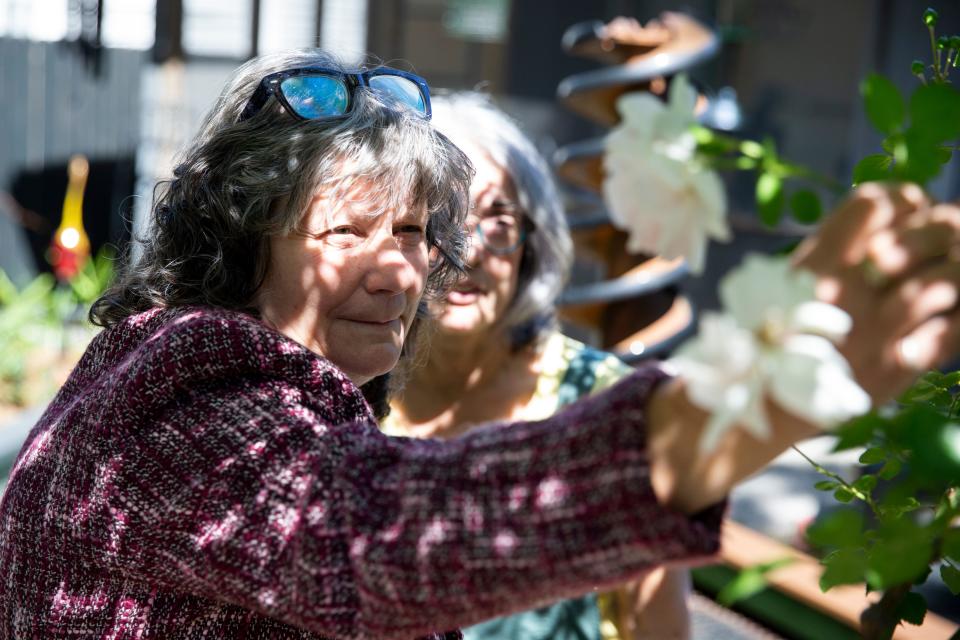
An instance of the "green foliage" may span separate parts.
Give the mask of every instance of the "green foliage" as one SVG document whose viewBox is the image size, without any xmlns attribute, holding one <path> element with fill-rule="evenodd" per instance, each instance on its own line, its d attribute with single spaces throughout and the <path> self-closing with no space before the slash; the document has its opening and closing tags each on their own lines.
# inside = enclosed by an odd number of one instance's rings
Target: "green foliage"
<svg viewBox="0 0 960 640">
<path fill-rule="evenodd" d="M 717 600 L 720 604 L 729 607 L 742 600 L 750 597 L 759 592 L 767 586 L 767 580 L 766 575 L 770 572 L 793 562 L 793 558 L 782 558 L 771 562 L 761 564 L 746 568 L 739 572 L 737 576 L 722 588 L 717 595 Z"/>
<path fill-rule="evenodd" d="M 953 564 L 945 563 L 940 566 L 940 577 L 953 595 L 960 595 L 960 571 Z"/>
<path fill-rule="evenodd" d="M 752 140 L 741 140 L 697 126 L 693 131 L 700 157 L 715 168 L 754 172 L 758 175 L 755 187 L 755 198 L 762 223 L 773 228 L 782 220 L 784 212 L 789 210 L 794 219 L 803 224 L 813 224 L 822 217 L 822 205 L 817 191 L 811 188 L 801 188 L 790 193 L 787 182 L 800 180 L 821 188 L 826 188 L 839 193 L 843 186 L 827 177 L 817 174 L 805 168 L 785 161 L 779 157 L 773 141 L 768 139 L 762 143 Z"/>
<path fill-rule="evenodd" d="M 863 514 L 859 510 L 844 507 L 833 511 L 825 517 L 820 518 L 807 529 L 807 540 L 814 546 L 820 548 L 847 548 L 862 545 L 865 522 Z"/>
<path fill-rule="evenodd" d="M 862 549 L 854 548 L 843 548 L 830 553 L 821 560 L 825 568 L 819 580 L 822 591 L 826 591 L 835 586 L 846 584 L 856 584 L 862 582 L 866 566 L 866 557 Z"/>
<path fill-rule="evenodd" d="M 784 207 L 784 192 L 782 179 L 771 171 L 760 175 L 756 184 L 756 199 L 761 219 L 767 225 L 773 227 L 780 221 Z"/>
<path fill-rule="evenodd" d="M 867 156 L 855 166 L 852 179 L 853 185 L 872 180 L 892 179 L 915 182 L 924 185 L 937 176 L 957 148 L 957 139 L 960 135 L 960 93 L 949 81 L 950 70 L 956 67 L 960 56 L 960 38 L 947 36 L 935 37 L 936 11 L 928 9 L 923 18 L 930 35 L 932 63 L 928 65 L 918 59 L 912 62 L 910 70 L 921 82 L 906 102 L 894 84 L 879 74 L 871 74 L 861 85 L 861 93 L 868 118 L 876 129 L 885 136 L 882 145 L 885 153 Z"/>
<path fill-rule="evenodd" d="M 957 138 L 960 134 L 960 93 L 952 86 L 948 84 L 929 84 L 920 86 L 913 94 L 910 103 L 910 116 L 913 127 L 919 137 L 932 142 L 944 142 Z"/>
<path fill-rule="evenodd" d="M 960 596 L 960 572 L 955 563 L 960 561 L 960 528 L 953 526 L 960 513 L 960 372 L 928 372 L 900 396 L 896 410 L 872 412 L 849 422 L 838 430 L 837 450 L 865 447 L 858 460 L 865 466 L 858 478 L 849 481 L 813 462 L 814 467 L 828 478 L 815 484 L 817 490 L 832 491 L 838 502 L 849 504 L 824 515 L 808 528 L 807 537 L 812 547 L 824 550 L 821 586 L 825 591 L 836 585 L 866 583 L 869 589 L 905 596 L 883 600 L 894 619 L 920 625 L 927 610 L 922 596 L 909 591 L 910 586 L 925 582 L 932 566 L 941 561 L 940 574 L 946 585 Z"/>
<path fill-rule="evenodd" d="M 864 182 L 883 180 L 890 178 L 890 171 L 893 161 L 892 156 L 888 154 L 873 154 L 865 157 L 854 166 L 852 183 L 856 186 Z"/>
<path fill-rule="evenodd" d="M 106 289 L 113 277 L 112 254 L 103 250 L 96 258 L 87 261 L 75 276 L 66 284 L 59 286 L 51 274 L 42 274 L 19 289 L 0 269 L 0 404 L 25 405 L 45 399 L 55 388 L 58 382 L 52 370 L 60 360 L 75 356 L 95 330 L 86 320 L 86 312 L 92 302 Z"/>
<path fill-rule="evenodd" d="M 923 185 L 937 176 L 954 151 L 954 147 L 946 143 L 956 140 L 960 133 L 960 92 L 948 84 L 923 84 L 914 91 L 909 102 L 909 127 L 905 121 L 904 100 L 895 86 L 880 76 L 874 75 L 860 86 L 866 110 L 874 127 L 886 136 L 881 145 L 887 153 L 868 155 L 855 166 L 852 181 L 854 185 L 871 180 L 893 179 L 913 181 Z"/>
<path fill-rule="evenodd" d="M 876 535 L 867 551 L 867 566 L 865 574 L 867 584 L 872 588 L 878 590 L 886 590 L 903 583 L 912 583 L 920 576 L 925 574 L 929 567 L 933 552 L 932 532 L 927 528 L 916 523 L 909 517 L 903 516 L 887 520 L 875 531 Z"/>
<path fill-rule="evenodd" d="M 908 592 L 903 599 L 897 608 L 896 613 L 899 618 L 913 625 L 921 625 L 927 612 L 927 605 L 923 596 L 914 592 Z"/>
<path fill-rule="evenodd" d="M 793 193 L 790 199 L 790 205 L 794 219 L 802 223 L 811 224 L 819 220 L 822 212 L 822 208 L 819 197 L 814 191 L 807 189 L 802 189 Z"/>
<path fill-rule="evenodd" d="M 906 105 L 896 86 L 884 76 L 875 73 L 870 75 L 861 83 L 860 92 L 864 99 L 865 110 L 869 119 L 876 129 L 888 135 L 894 134 L 900 131 L 906 114 Z"/>
</svg>

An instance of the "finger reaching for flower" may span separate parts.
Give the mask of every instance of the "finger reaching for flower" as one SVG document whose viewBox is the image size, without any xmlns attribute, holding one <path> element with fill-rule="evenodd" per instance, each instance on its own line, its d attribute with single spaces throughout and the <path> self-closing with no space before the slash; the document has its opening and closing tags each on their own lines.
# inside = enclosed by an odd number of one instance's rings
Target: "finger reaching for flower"
<svg viewBox="0 0 960 640">
<path fill-rule="evenodd" d="M 959 315 L 956 309 L 960 287 L 960 261 L 954 248 L 960 240 L 960 206 L 945 204 L 932 205 L 917 185 L 884 185 L 872 183 L 859 188 L 796 252 L 795 264 L 817 275 L 817 297 L 842 307 L 853 317 L 852 330 L 839 346 L 854 371 L 855 377 L 877 402 L 886 402 L 909 385 L 921 371 L 944 364 L 960 343 Z M 879 273 L 883 279 L 877 282 L 871 271 Z"/>
</svg>

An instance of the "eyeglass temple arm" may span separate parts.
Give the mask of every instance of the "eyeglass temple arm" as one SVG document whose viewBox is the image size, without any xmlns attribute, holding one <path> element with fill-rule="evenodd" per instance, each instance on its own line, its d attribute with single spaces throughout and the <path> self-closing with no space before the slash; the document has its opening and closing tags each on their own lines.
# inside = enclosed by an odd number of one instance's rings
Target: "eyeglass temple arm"
<svg viewBox="0 0 960 640">
<path fill-rule="evenodd" d="M 264 79 L 259 84 L 257 88 L 246 104 L 237 121 L 242 122 L 253 116 L 260 111 L 269 98 L 271 92 Z"/>
</svg>

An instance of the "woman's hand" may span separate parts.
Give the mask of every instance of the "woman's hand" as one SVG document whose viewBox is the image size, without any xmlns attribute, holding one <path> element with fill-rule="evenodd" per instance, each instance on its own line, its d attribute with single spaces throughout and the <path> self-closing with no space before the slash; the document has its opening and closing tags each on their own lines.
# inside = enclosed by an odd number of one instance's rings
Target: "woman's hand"
<svg viewBox="0 0 960 640">
<path fill-rule="evenodd" d="M 960 256 L 952 247 L 960 245 L 960 207 L 946 204 L 933 205 L 919 187 L 913 184 L 885 185 L 870 183 L 856 190 L 795 253 L 795 264 L 818 275 L 818 298 L 844 308 L 853 318 L 852 330 L 840 348 L 850 363 L 857 380 L 878 404 L 889 400 L 909 386 L 920 372 L 941 365 L 957 352 L 960 345 L 960 312 L 956 309 L 960 293 Z"/>
</svg>

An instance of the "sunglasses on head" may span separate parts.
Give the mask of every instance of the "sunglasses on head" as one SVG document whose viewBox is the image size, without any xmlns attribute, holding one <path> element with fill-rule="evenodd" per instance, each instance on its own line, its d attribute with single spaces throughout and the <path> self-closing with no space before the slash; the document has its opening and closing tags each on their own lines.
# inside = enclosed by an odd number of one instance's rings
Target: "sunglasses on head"
<svg viewBox="0 0 960 640">
<path fill-rule="evenodd" d="M 350 73 L 318 67 L 304 67 L 289 69 L 267 75 L 261 81 L 240 115 L 239 121 L 247 120 L 257 114 L 273 95 L 289 113 L 303 120 L 331 119 L 343 117 L 351 111 L 356 87 L 366 87 L 418 112 L 429 119 L 431 115 L 429 87 L 424 79 L 414 74 L 386 67 L 355 73 Z"/>
</svg>

